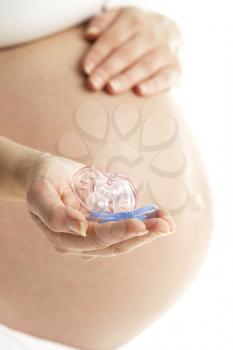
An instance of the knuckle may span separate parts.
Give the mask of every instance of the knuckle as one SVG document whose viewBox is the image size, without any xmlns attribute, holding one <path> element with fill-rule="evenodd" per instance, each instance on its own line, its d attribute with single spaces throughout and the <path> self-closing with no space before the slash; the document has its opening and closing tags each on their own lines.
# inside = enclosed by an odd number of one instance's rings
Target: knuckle
<svg viewBox="0 0 233 350">
<path fill-rule="evenodd" d="M 123 47 L 119 52 L 115 53 L 109 61 L 104 65 L 104 69 L 106 69 L 106 72 L 110 73 L 114 72 L 115 73 L 118 69 L 122 69 L 122 68 L 127 62 L 131 62 L 134 58 L 134 51 L 129 47 Z"/>
<path fill-rule="evenodd" d="M 120 63 L 118 59 L 116 58 L 112 58 L 114 59 L 111 59 L 103 65 L 101 69 L 102 73 L 105 77 L 105 78 L 109 78 L 117 69 L 118 68 Z"/>
<path fill-rule="evenodd" d="M 115 54 L 112 58 L 106 65 L 106 69 L 108 73 L 116 73 L 122 69 L 130 59 L 130 54 L 127 54 L 125 50 L 122 49 L 121 52 Z"/>
<path fill-rule="evenodd" d="M 119 55 L 119 59 L 121 59 L 123 61 L 132 61 L 134 57 L 134 52 L 131 47 L 124 47 L 121 51 L 121 53 Z"/>
<path fill-rule="evenodd" d="M 86 61 L 93 60 L 94 62 L 98 62 L 102 57 L 104 52 L 103 47 L 103 45 L 101 45 L 98 43 L 92 47 L 86 58 Z"/>
<path fill-rule="evenodd" d="M 146 59 L 142 61 L 140 65 L 140 69 L 143 75 L 146 76 L 150 74 L 152 72 L 153 68 L 152 60 L 148 59 Z"/>
<path fill-rule="evenodd" d="M 123 75 L 122 76 L 122 80 L 125 87 L 129 87 L 133 85 L 132 84 L 136 83 L 140 79 L 142 75 L 142 71 L 139 65 L 137 65 L 128 71 Z"/>
<path fill-rule="evenodd" d="M 108 45 L 108 47 L 110 43 L 111 47 L 113 47 L 118 46 L 121 42 L 121 36 L 120 32 L 119 32 L 114 31 L 116 30 L 112 31 L 106 34 L 105 38 L 106 42 Z"/>
</svg>

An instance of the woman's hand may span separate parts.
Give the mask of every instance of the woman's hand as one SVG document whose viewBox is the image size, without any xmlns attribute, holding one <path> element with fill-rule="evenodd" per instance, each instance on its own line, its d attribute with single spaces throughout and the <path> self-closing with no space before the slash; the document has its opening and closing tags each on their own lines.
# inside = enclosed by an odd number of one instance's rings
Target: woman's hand
<svg viewBox="0 0 233 350">
<path fill-rule="evenodd" d="M 117 94 L 133 88 L 136 93 L 142 96 L 157 94 L 170 88 L 176 83 L 180 73 L 180 65 L 178 57 L 178 50 L 181 45 L 181 34 L 176 24 L 168 18 L 159 14 L 145 12 L 133 7 L 109 10 L 91 20 L 85 32 L 85 37 L 89 40 L 95 40 L 83 59 L 83 66 L 84 70 L 88 75 L 88 86 L 93 90 L 100 90 L 104 88 L 109 92 L 113 94 Z"/>
<path fill-rule="evenodd" d="M 84 216 L 80 204 L 72 190 L 71 183 L 72 178 L 76 171 L 80 169 L 83 165 L 62 157 L 57 157 L 46 153 L 39 156 L 30 170 L 28 178 L 27 201 L 29 211 L 33 219 L 42 230 L 58 252 L 63 253 L 74 253 L 84 258 L 101 256 L 103 257 L 127 253 L 135 248 L 162 236 L 175 232 L 175 225 L 169 213 L 162 210 L 158 210 L 155 217 L 149 219 L 144 222 L 134 219 L 125 221 L 105 223 L 88 222 Z"/>
<path fill-rule="evenodd" d="M 52 232 L 62 232 L 77 235 L 85 236 L 87 229 L 87 222 L 84 216 L 80 211 L 80 205 L 71 187 L 72 176 L 84 165 L 62 157 L 57 157 L 46 153 L 42 153 L 33 164 L 28 176 L 27 201 L 29 212 L 41 227 L 47 228 Z"/>
</svg>

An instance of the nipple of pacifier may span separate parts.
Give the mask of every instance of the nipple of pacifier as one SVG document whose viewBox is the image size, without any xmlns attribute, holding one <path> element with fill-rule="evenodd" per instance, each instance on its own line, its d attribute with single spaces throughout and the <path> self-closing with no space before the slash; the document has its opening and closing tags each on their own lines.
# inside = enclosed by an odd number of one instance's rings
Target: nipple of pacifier
<svg viewBox="0 0 233 350">
<path fill-rule="evenodd" d="M 87 205 L 88 209 L 93 210 L 102 211 L 106 211 L 108 207 L 108 199 L 104 197 L 104 196 L 97 192 L 98 193 L 93 192 L 95 193 L 90 193 L 86 199 L 86 207 Z"/>
</svg>

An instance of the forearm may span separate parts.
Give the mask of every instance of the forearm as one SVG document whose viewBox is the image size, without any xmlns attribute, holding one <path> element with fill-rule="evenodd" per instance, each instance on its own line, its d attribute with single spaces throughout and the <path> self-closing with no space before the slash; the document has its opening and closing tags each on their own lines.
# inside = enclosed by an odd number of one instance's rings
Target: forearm
<svg viewBox="0 0 233 350">
<path fill-rule="evenodd" d="M 26 195 L 27 181 L 30 168 L 32 164 L 40 153 L 40 152 L 34 149 L 16 143 L 6 138 L 0 136 L 0 200 L 24 200 Z"/>
</svg>

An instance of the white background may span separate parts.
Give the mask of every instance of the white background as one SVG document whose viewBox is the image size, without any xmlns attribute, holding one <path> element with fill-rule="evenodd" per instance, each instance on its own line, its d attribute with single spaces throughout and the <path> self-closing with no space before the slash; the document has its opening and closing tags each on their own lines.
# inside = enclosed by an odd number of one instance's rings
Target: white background
<svg viewBox="0 0 233 350">
<path fill-rule="evenodd" d="M 186 43 L 185 60 L 185 72 L 182 87 L 182 101 L 185 105 L 186 114 L 202 153 L 211 184 L 215 203 L 215 226 L 214 235 L 210 249 L 204 265 L 198 276 L 186 293 L 175 306 L 171 309 L 158 321 L 126 346 L 123 350 L 169 350 L 174 349 L 187 350 L 233 350 L 233 212 L 232 208 L 233 192 L 233 168 L 232 164 L 233 142 L 233 38 L 230 33 L 233 32 L 233 11 L 230 7 L 230 1 L 188 0 L 159 0 L 142 2 L 148 7 L 174 17 L 179 23 L 183 31 Z"/>
</svg>

